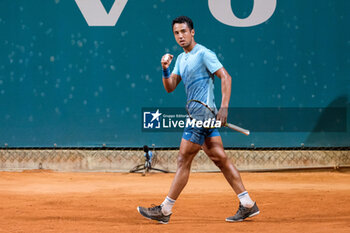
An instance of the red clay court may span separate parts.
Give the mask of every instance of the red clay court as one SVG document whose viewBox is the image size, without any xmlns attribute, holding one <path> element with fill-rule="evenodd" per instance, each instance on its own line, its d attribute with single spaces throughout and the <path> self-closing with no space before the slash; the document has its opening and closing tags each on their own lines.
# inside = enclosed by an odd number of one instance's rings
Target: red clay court
<svg viewBox="0 0 350 233">
<path fill-rule="evenodd" d="M 171 183 L 174 174 L 151 173 L 144 177 L 139 174 L 117 173 L 66 173 L 36 170 L 21 172 L 0 172 L 0 232 L 134 232 L 233 232 L 322 232 L 350 232 L 350 172 L 330 172 L 243 173 L 242 178 L 251 195 L 257 202 L 261 211 L 260 215 L 240 223 L 225 223 L 225 218 L 234 214 L 238 206 L 238 200 L 221 173 L 192 173 L 188 184 L 183 193 L 177 201 L 169 225 L 163 225 L 140 216 L 136 209 L 137 205 L 147 206 L 161 203 Z"/>
</svg>

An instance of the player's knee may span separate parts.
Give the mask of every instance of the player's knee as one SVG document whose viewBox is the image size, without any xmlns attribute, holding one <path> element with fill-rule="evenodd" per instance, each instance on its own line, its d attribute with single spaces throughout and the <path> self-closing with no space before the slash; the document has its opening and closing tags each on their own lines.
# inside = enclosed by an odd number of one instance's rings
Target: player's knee
<svg viewBox="0 0 350 233">
<path fill-rule="evenodd" d="M 191 164 L 190 156 L 185 156 L 184 154 L 180 153 L 179 154 L 177 160 L 177 164 L 178 168 L 188 168 L 192 165 Z"/>
<path fill-rule="evenodd" d="M 213 157 L 212 160 L 217 167 L 221 169 L 222 168 L 225 166 L 226 166 L 228 159 L 226 155 L 220 155 Z"/>
</svg>

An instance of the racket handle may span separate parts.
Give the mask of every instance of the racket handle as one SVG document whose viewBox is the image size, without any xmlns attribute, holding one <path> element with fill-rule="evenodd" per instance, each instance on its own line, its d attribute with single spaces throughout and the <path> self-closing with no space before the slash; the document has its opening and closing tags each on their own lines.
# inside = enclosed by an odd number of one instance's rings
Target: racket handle
<svg viewBox="0 0 350 233">
<path fill-rule="evenodd" d="M 230 123 L 226 123 L 225 126 L 229 128 L 244 134 L 248 136 L 250 133 L 250 131 L 246 129 L 244 129 L 240 127 Z"/>
</svg>

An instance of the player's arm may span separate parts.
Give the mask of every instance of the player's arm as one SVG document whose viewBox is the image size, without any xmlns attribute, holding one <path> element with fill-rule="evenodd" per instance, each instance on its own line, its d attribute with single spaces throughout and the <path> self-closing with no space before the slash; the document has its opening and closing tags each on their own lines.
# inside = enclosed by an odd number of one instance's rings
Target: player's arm
<svg viewBox="0 0 350 233">
<path fill-rule="evenodd" d="M 232 78 L 231 77 L 228 73 L 224 67 L 222 67 L 214 73 L 215 75 L 221 79 L 221 83 L 222 97 L 221 106 L 219 111 L 217 115 L 217 120 L 220 120 L 224 126 L 225 123 L 226 125 L 227 120 L 229 103 L 231 94 L 231 82 Z"/>
<path fill-rule="evenodd" d="M 173 58 L 173 55 L 167 54 L 166 54 L 162 57 L 161 62 L 161 63 L 163 71 L 163 79 L 162 77 L 164 87 L 167 92 L 169 93 L 175 90 L 177 86 L 180 82 L 181 81 L 181 77 L 179 75 L 172 73 L 170 73 L 170 71 L 169 67 Z"/>
</svg>

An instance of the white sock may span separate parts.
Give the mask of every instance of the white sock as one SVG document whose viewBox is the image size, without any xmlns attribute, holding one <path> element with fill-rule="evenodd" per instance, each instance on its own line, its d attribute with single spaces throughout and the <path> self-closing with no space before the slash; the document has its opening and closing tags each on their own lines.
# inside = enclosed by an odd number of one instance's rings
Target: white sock
<svg viewBox="0 0 350 233">
<path fill-rule="evenodd" d="M 254 203 L 250 197 L 247 191 L 243 192 L 239 194 L 238 193 L 238 197 L 240 201 L 243 206 L 249 208 L 253 207 Z"/>
<path fill-rule="evenodd" d="M 170 215 L 171 213 L 172 215 L 172 211 L 171 211 L 174 204 L 175 204 L 175 200 L 174 200 L 167 196 L 161 205 L 162 205 L 162 213 L 166 216 Z"/>
</svg>

